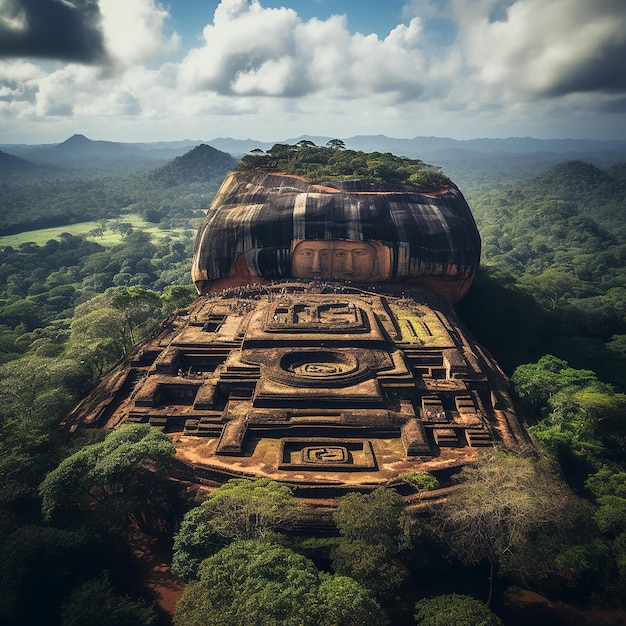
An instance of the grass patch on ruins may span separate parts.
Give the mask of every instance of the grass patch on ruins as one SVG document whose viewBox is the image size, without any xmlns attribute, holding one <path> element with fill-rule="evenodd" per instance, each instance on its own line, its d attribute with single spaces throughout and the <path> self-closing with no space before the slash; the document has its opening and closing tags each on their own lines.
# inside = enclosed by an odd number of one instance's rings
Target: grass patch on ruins
<svg viewBox="0 0 626 626">
<path fill-rule="evenodd" d="M 184 237 L 186 231 L 192 228 L 192 224 L 188 229 L 181 228 L 163 229 L 153 223 L 149 222 L 136 214 L 126 214 L 118 218 L 95 221 L 83 222 L 56 227 L 28 231 L 12 235 L 0 236 L 0 247 L 10 246 L 16 248 L 25 243 L 34 243 L 41 246 L 50 240 L 60 240 L 63 233 L 67 233 L 93 241 L 105 247 L 111 247 L 119 244 L 123 241 L 125 233 L 119 229 L 120 225 L 127 225 L 136 230 L 147 233 L 154 239 L 161 239 L 168 237 L 175 239 Z M 93 232 L 104 226 L 102 234 Z"/>
</svg>

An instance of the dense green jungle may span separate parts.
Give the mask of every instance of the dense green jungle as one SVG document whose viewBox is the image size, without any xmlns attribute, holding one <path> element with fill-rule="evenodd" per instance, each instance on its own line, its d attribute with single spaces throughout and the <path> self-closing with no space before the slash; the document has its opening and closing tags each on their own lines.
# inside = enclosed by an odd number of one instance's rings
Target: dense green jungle
<svg viewBox="0 0 626 626">
<path fill-rule="evenodd" d="M 385 488 L 341 498 L 335 516 L 336 532 L 304 535 L 293 530 L 302 511 L 288 488 L 269 481 L 232 480 L 201 502 L 166 477 L 173 467 L 173 447 L 162 433 L 146 425 L 127 426 L 110 433 L 92 430 L 73 437 L 58 426 L 101 376 L 119 363 L 172 312 L 196 298 L 189 273 L 195 230 L 225 174 L 238 164 L 231 155 L 201 145 L 175 160 L 148 168 L 0 168 L 0 542 L 0 623 L 13 626 L 41 623 L 64 625 L 224 624 L 423 625 L 621 624 L 626 616 L 626 162 L 602 167 L 580 160 L 565 161 L 530 177 L 507 177 L 468 165 L 462 188 L 482 235 L 482 268 L 456 314 L 510 375 L 516 402 L 537 443 L 539 451 L 517 456 L 495 450 L 482 463 L 462 471 L 462 486 L 438 509 L 410 516 L 396 492 Z M 157 609 L 132 556 L 138 536 L 156 542 L 171 561 L 173 574 L 163 573 L 163 584 L 186 589 L 173 617 Z M 355 153 L 366 174 L 381 178 L 398 166 L 397 157 L 378 152 L 370 161 Z M 29 237 L 33 230 L 94 223 L 83 236 L 66 232 L 37 246 Z M 305 153 L 315 148 L 307 143 L 252 153 L 248 161 Z M 406 476 L 416 494 L 438 487 L 432 475 Z M 120 218 L 137 215 L 167 235 L 156 237 Z M 421 182 L 414 172 L 428 171 L 428 183 L 445 178 L 437 168 L 417 168 L 398 181 Z M 325 148 L 334 160 L 345 149 L 339 142 Z M 2 236 L 20 236 L 20 244 L 6 245 Z"/>
</svg>

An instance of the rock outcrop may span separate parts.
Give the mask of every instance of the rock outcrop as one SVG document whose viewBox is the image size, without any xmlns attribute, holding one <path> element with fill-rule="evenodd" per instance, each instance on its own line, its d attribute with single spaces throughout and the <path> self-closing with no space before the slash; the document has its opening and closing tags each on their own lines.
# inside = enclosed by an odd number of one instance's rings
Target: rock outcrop
<svg viewBox="0 0 626 626">
<path fill-rule="evenodd" d="M 199 293 L 235 286 L 287 278 L 315 278 L 344 281 L 365 285 L 383 282 L 415 284 L 433 289 L 453 304 L 465 294 L 478 267 L 480 256 L 480 238 L 470 210 L 461 192 L 452 184 L 429 190 L 408 186 L 391 190 L 379 184 L 357 181 L 335 181 L 315 184 L 297 176 L 259 171 L 236 171 L 228 175 L 215 198 L 198 233 L 195 245 L 192 274 Z"/>
<path fill-rule="evenodd" d="M 388 186 L 360 181 L 314 183 L 294 175 L 248 170 L 228 174 L 197 235 L 192 273 L 201 297 L 169 318 L 159 334 L 143 344 L 121 374 L 100 386 L 68 419 L 68 427 L 115 426 L 124 422 L 145 422 L 164 429 L 174 441 L 187 481 L 214 486 L 233 477 L 268 477 L 289 484 L 299 496 L 318 500 L 387 484 L 412 497 L 403 475 L 417 471 L 433 472 L 443 488 L 429 497 L 444 497 L 453 473 L 495 444 L 512 450 L 531 444 L 513 409 L 505 375 L 462 327 L 450 306 L 466 292 L 479 264 L 480 239 L 468 205 L 452 182 L 430 188 Z"/>
</svg>

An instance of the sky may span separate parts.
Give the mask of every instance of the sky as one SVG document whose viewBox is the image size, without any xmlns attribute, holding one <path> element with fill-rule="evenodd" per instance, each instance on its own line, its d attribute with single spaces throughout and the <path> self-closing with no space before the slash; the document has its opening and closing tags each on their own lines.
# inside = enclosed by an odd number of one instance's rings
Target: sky
<svg viewBox="0 0 626 626">
<path fill-rule="evenodd" d="M 382 134 L 394 137 L 436 136 L 458 138 L 529 136 L 543 138 L 626 139 L 626 0 L 0 0 L 0 143 L 56 143 L 78 132 L 92 139 L 131 142 L 229 137 L 273 142 L 308 135 L 342 138 Z"/>
</svg>

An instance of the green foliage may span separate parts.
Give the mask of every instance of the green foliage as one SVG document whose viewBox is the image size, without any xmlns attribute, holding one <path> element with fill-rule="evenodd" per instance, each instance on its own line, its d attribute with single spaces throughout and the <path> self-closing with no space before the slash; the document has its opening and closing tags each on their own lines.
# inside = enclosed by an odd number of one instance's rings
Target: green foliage
<svg viewBox="0 0 626 626">
<path fill-rule="evenodd" d="M 202 562 L 199 572 L 199 580 L 188 585 L 177 607 L 174 623 L 180 626 L 198 626 L 209 623 L 221 626 L 242 626 L 252 624 L 267 626 L 293 625 L 314 626 L 320 624 L 337 626 L 363 624 L 369 625 L 384 624 L 377 605 L 358 584 L 345 578 L 321 574 L 308 559 L 286 548 L 266 540 L 246 540 L 234 542 Z"/>
<path fill-rule="evenodd" d="M 24 244 L 19 249 L 5 248 L 0 271 L 0 362 L 9 361 L 30 350 L 40 349 L 44 340 L 49 354 L 59 354 L 69 333 L 72 318 L 76 308 L 80 316 L 99 308 L 112 308 L 124 313 L 124 327 L 109 346 L 92 340 L 92 348 L 103 357 L 97 357 L 93 372 L 98 375 L 126 351 L 176 306 L 183 306 L 191 300 L 193 291 L 189 271 L 192 231 L 188 231 L 182 240 L 165 238 L 153 244 L 147 235 L 137 232 L 125 237 L 124 241 L 105 252 L 101 246 L 67 234 L 58 241 L 51 240 L 43 246 Z M 118 287 L 94 301 L 87 312 L 84 302 L 114 287 Z M 168 287 L 160 301 L 158 290 Z M 120 301 L 120 289 L 127 295 Z M 88 345 L 83 352 L 89 356 L 90 350 Z M 109 358 L 104 357 L 107 351 L 111 353 Z"/>
<path fill-rule="evenodd" d="M 469 295 L 459 306 L 459 313 L 509 373 L 522 363 L 533 361 L 548 353 L 568 361 L 573 367 L 593 369 L 600 379 L 622 388 L 626 375 L 626 358 L 613 339 L 626 334 L 626 292 L 623 286 L 626 280 L 626 246 L 623 242 L 626 231 L 624 204 L 626 185 L 623 166 L 603 171 L 592 165 L 579 162 L 568 162 L 555 167 L 535 178 L 512 184 L 486 185 L 479 191 L 466 193 L 482 238 L 482 270 Z M 484 284 L 485 273 L 497 280 Z"/>
<path fill-rule="evenodd" d="M 381 615 L 380 607 L 363 586 L 350 577 L 335 575 L 321 577 L 322 582 L 319 587 L 318 595 L 321 606 L 319 626 L 379 626 L 387 623 Z"/>
<path fill-rule="evenodd" d="M 567 362 L 550 355 L 544 355 L 537 363 L 521 365 L 516 369 L 511 378 L 517 395 L 523 403 L 537 414 L 548 407 L 549 399 L 563 389 L 570 387 L 579 388 L 597 380 L 595 373 L 589 370 L 579 370 L 569 367 Z"/>
<path fill-rule="evenodd" d="M 576 486 L 581 486 L 589 474 L 602 468 L 605 463 L 622 463 L 626 449 L 626 429 L 623 418 L 626 413 L 626 395 L 617 393 L 609 386 L 598 381 L 594 373 L 588 370 L 578 370 L 568 367 L 567 363 L 546 355 L 536 364 L 520 366 L 512 377 L 517 394 L 543 418 L 530 429 L 544 444 L 546 448 L 561 464 L 569 480 Z"/>
<path fill-rule="evenodd" d="M 63 460 L 58 467 L 49 473 L 39 487 L 39 492 L 42 499 L 42 516 L 49 521 L 61 519 L 68 511 L 80 506 L 81 498 L 87 497 L 99 506 L 99 514 L 103 514 L 105 507 L 119 517 L 135 514 L 142 505 L 140 476 L 144 471 L 159 470 L 176 451 L 167 437 L 158 430 L 146 424 L 128 424 L 115 429 L 101 442 L 89 445 Z"/>
<path fill-rule="evenodd" d="M 334 514 L 334 520 L 343 539 L 333 554 L 333 566 L 338 574 L 350 576 L 365 586 L 379 599 L 389 598 L 398 590 L 408 576 L 408 571 L 401 559 L 404 532 L 403 515 L 404 505 L 402 499 L 394 490 L 380 487 L 368 494 L 350 493 L 338 499 L 338 506 Z"/>
<path fill-rule="evenodd" d="M 390 602 L 393 597 L 397 594 L 407 579 L 409 573 L 407 568 L 399 557 L 397 549 L 388 548 L 383 544 L 360 539 L 345 539 L 335 550 L 333 554 L 333 567 L 338 574 L 348 576 L 356 580 L 371 592 L 378 600 Z"/>
<path fill-rule="evenodd" d="M 616 555 L 610 541 L 599 537 L 592 537 L 583 543 L 567 546 L 555 559 L 555 564 L 562 574 L 582 587 L 589 587 L 596 586 L 600 583 L 605 583 L 609 581 L 612 574 L 611 570 L 616 562 Z"/>
<path fill-rule="evenodd" d="M 229 154 L 216 149 L 206 144 L 201 144 L 180 157 L 176 157 L 173 161 L 159 168 L 150 174 L 150 178 L 161 186 L 170 187 L 194 182 L 201 183 L 216 179 L 221 179 L 237 165 L 237 160 Z"/>
<path fill-rule="evenodd" d="M 251 153 L 243 157 L 238 169 L 245 170 L 260 169 L 270 171 L 276 171 L 305 177 L 314 182 L 337 180 L 358 180 L 370 181 L 392 186 L 400 186 L 407 185 L 431 188 L 450 184 L 449 179 L 436 167 L 427 164 L 420 160 L 394 156 L 390 153 L 373 152 L 369 153 L 345 149 L 343 145 L 329 142 L 326 147 L 319 147 L 309 142 L 300 142 L 296 145 L 276 144 L 266 153 Z"/>
<path fill-rule="evenodd" d="M 125 626 L 150 626 L 156 623 L 157 617 L 156 612 L 144 602 L 130 598 L 129 596 L 116 594 L 107 576 L 101 579 L 92 579 L 82 584 L 71 592 L 69 599 L 62 605 L 62 626 Z"/>
<path fill-rule="evenodd" d="M 338 499 L 338 506 L 334 514 L 334 519 L 338 529 L 342 536 L 349 540 L 361 540 L 374 544 L 378 544 L 390 549 L 395 548 L 402 529 L 401 517 L 404 507 L 403 499 L 393 490 L 384 487 L 380 487 L 368 494 L 350 493 Z"/>
<path fill-rule="evenodd" d="M 594 513 L 594 518 L 599 527 L 602 532 L 611 534 L 614 536 L 626 531 L 626 498 L 613 495 L 604 495 L 597 499 L 598 508 Z"/>
<path fill-rule="evenodd" d="M 289 529 L 301 514 L 301 506 L 289 487 L 267 479 L 262 478 L 257 480 L 232 479 L 208 495 L 202 504 L 186 513 L 174 540 L 174 552 L 171 570 L 185 580 L 191 580 L 195 575 L 200 562 L 230 542 L 244 539 L 263 538 L 273 531 Z"/>
<path fill-rule="evenodd" d="M 102 219 L 113 219 L 128 211 L 129 207 L 152 222 L 169 223 L 181 223 L 199 215 L 199 210 L 208 207 L 226 173 L 236 165 L 236 160 L 230 155 L 205 145 L 200 145 L 186 154 L 163 165 L 149 169 L 110 173 L 100 171 L 64 172 L 57 169 L 49 177 L 38 171 L 36 175 L 15 177 L 0 182 L 0 203 L 3 207 L 0 223 L 0 235 Z"/>
<path fill-rule="evenodd" d="M 459 594 L 448 594 L 421 600 L 417 602 L 415 607 L 416 611 L 415 616 L 417 626 L 466 626 L 501 626 L 503 621 L 496 615 L 482 602 L 470 596 Z"/>
<path fill-rule="evenodd" d="M 60 435 L 57 429 L 59 423 L 74 405 L 80 393 L 84 392 L 90 376 L 77 362 L 64 358 L 53 358 L 27 355 L 0 366 L 0 465 L 0 530 L 9 531 L 18 520 L 27 521 L 39 507 L 37 500 L 37 487 L 47 472 L 58 462 Z"/>
<path fill-rule="evenodd" d="M 597 472 L 589 476 L 585 482 L 585 488 L 589 490 L 595 497 L 599 497 L 607 495 L 613 495 L 626 498 L 626 471 L 614 471 L 607 467 L 604 467 Z"/>
<path fill-rule="evenodd" d="M 419 493 L 438 489 L 440 486 L 439 480 L 434 476 L 428 472 L 409 472 L 402 475 L 402 479 L 409 484 Z"/>
</svg>

